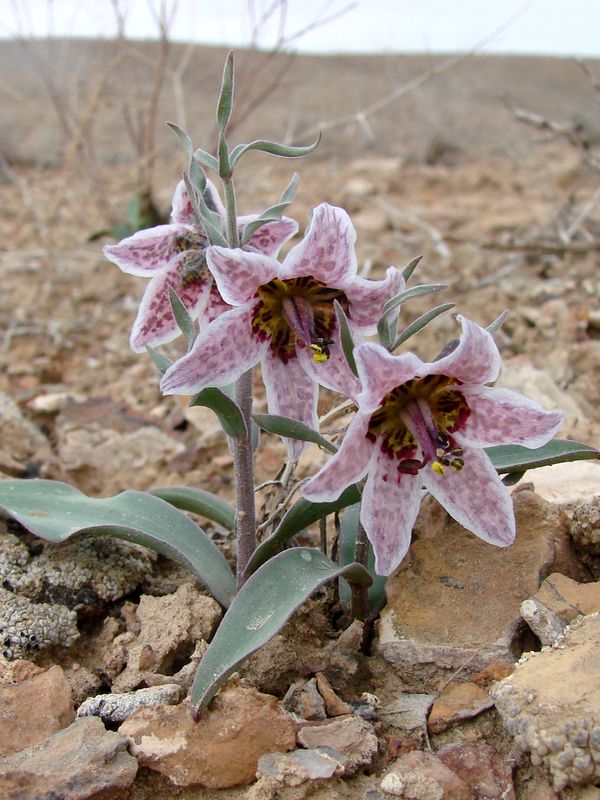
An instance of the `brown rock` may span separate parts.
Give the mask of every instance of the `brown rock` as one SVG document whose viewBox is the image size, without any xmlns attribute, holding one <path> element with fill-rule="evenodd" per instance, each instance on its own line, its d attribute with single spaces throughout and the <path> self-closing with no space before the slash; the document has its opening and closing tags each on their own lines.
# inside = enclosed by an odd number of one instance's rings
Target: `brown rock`
<svg viewBox="0 0 600 800">
<path fill-rule="evenodd" d="M 352 713 L 352 708 L 338 696 L 329 682 L 323 673 L 318 672 L 315 677 L 318 690 L 324 701 L 328 717 L 335 717 Z"/>
<path fill-rule="evenodd" d="M 552 645 L 560 633 L 578 616 L 590 614 L 600 610 L 600 583 L 596 582 L 581 584 L 559 573 L 552 573 L 544 582 L 534 597 L 524 602 L 521 607 L 521 614 L 544 645 Z"/>
<path fill-rule="evenodd" d="M 412 546 L 410 564 L 387 583 L 388 603 L 381 614 L 376 647 L 385 658 L 400 669 L 408 688 L 423 688 L 423 679 L 446 677 L 449 672 L 461 667 L 471 674 L 494 662 L 512 663 L 521 650 L 520 635 L 522 623 L 519 611 L 521 603 L 537 591 L 541 579 L 556 570 L 578 577 L 581 568 L 570 545 L 565 519 L 559 510 L 530 491 L 521 491 L 514 496 L 517 531 L 516 542 L 508 548 L 497 548 L 485 543 L 454 522 L 448 524 L 442 535 L 417 540 Z"/>
<path fill-rule="evenodd" d="M 3 683 L 0 687 L 0 754 L 5 755 L 11 754 L 40 743 L 52 734 L 71 724 L 74 718 L 73 704 L 70 686 L 60 666 L 53 666 L 49 670 L 36 674 L 34 670 L 29 671 L 26 667 L 20 670 L 21 674 L 33 676 L 15 683 Z"/>
<path fill-rule="evenodd" d="M 360 768 L 370 765 L 378 752 L 378 741 L 372 725 L 368 721 L 356 716 L 346 716 L 319 725 L 302 727 L 298 733 L 298 742 L 306 748 L 328 747 L 335 751 L 334 756 L 344 764 L 346 775 L 351 774 Z"/>
<path fill-rule="evenodd" d="M 32 662 L 22 659 L 18 659 L 14 661 L 0 661 L 0 685 L 19 683 L 23 681 L 29 680 L 46 671 L 44 668 L 37 665 Z"/>
<path fill-rule="evenodd" d="M 450 744 L 442 748 L 437 754 L 441 761 L 464 781 L 475 793 L 478 798 L 485 798 L 491 800 L 514 800 L 515 795 L 512 777 L 512 768 L 499 754 L 496 750 L 489 745 L 484 743 L 475 744 Z"/>
<path fill-rule="evenodd" d="M 253 689 L 235 686 L 223 690 L 216 698 L 211 709 L 199 723 L 193 723 L 187 704 L 142 709 L 135 713 L 120 727 L 119 732 L 129 737 L 131 751 L 142 765 L 162 773 L 174 783 L 181 786 L 200 784 L 209 788 L 223 788 L 247 784 L 254 779 L 260 756 L 271 751 L 292 750 L 295 746 L 295 726 L 278 705 L 274 697 L 260 693 Z"/>
<path fill-rule="evenodd" d="M 292 684 L 286 693 L 282 701 L 284 708 L 304 720 L 324 720 L 327 716 L 325 705 L 323 698 L 317 688 L 316 681 L 314 678 L 308 681 L 301 680 Z"/>
<path fill-rule="evenodd" d="M 0 797 L 22 800 L 84 800 L 96 798 L 103 800 L 121 800 L 126 789 L 134 782 L 138 767 L 136 760 L 127 753 L 127 740 L 116 733 L 106 731 L 101 721 L 96 718 L 82 718 L 36 745 L 3 759 L 0 765 Z"/>
<path fill-rule="evenodd" d="M 380 786 L 383 791 L 397 796 L 422 800 L 474 800 L 475 794 L 463 780 L 446 766 L 441 760 L 432 754 L 415 750 L 400 757 L 390 766 L 390 770 L 381 782 Z"/>
<path fill-rule="evenodd" d="M 491 708 L 495 704 L 486 690 L 471 682 L 453 683 L 448 685 L 434 702 L 428 720 L 429 728 L 432 733 L 440 733 L 447 730 L 454 725 L 462 721 L 470 719 Z"/>
</svg>

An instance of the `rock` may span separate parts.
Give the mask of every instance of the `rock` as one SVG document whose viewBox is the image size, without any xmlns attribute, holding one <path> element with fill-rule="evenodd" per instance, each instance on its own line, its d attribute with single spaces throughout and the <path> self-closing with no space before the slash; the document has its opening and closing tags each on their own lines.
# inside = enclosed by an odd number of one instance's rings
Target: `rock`
<svg viewBox="0 0 600 800">
<path fill-rule="evenodd" d="M 140 631 L 137 637 L 130 633 L 126 634 L 127 642 L 115 640 L 115 647 L 124 642 L 127 653 L 127 666 L 113 681 L 113 692 L 126 692 L 134 689 L 144 682 L 147 674 L 169 675 L 174 665 L 184 652 L 191 653 L 198 640 L 209 640 L 222 616 L 221 608 L 216 601 L 200 592 L 189 582 L 179 587 L 174 594 L 161 597 L 142 595 L 136 614 L 140 624 Z"/>
<path fill-rule="evenodd" d="M 127 753 L 127 739 L 113 732 L 107 732 L 98 718 L 82 718 L 46 739 L 38 745 L 25 749 L 2 760 L 0 764 L 0 797 L 22 800 L 84 800 L 100 797 L 104 800 L 117 800 L 134 781 L 138 768 L 137 761 Z"/>
<path fill-rule="evenodd" d="M 340 716 L 353 713 L 350 705 L 342 700 L 336 693 L 330 683 L 322 672 L 318 672 L 315 676 L 317 688 L 324 701 L 327 714 L 327 716 L 332 717 Z"/>
<path fill-rule="evenodd" d="M 600 492 L 600 463 L 590 460 L 586 460 L 557 464 L 528 470 L 522 481 L 526 483 L 533 483 L 536 492 L 539 496 L 552 503 L 559 506 L 570 506 L 588 501 Z"/>
<path fill-rule="evenodd" d="M 386 587 L 388 602 L 380 617 L 376 649 L 401 671 L 403 680 L 408 689 L 423 689 L 430 680 L 434 687 L 456 669 L 463 668 L 467 676 L 481 670 L 489 663 L 502 661 L 509 665 L 522 650 L 521 635 L 523 625 L 519 611 L 522 602 L 536 592 L 542 579 L 555 570 L 578 577 L 582 569 L 570 545 L 565 518 L 559 510 L 530 491 L 522 491 L 513 495 L 517 525 L 516 542 L 508 548 L 495 548 L 467 532 L 457 522 L 449 522 L 442 535 L 419 539 L 412 544 L 410 563 L 389 580 Z"/>
<path fill-rule="evenodd" d="M 553 647 L 524 655 L 513 674 L 493 687 L 491 692 L 506 729 L 514 738 L 518 751 L 529 751 L 533 765 L 543 764 L 551 775 L 554 789 L 560 791 L 569 785 L 587 784 L 600 778 L 600 660 L 598 656 L 600 644 L 600 613 L 577 619 L 564 633 Z"/>
<path fill-rule="evenodd" d="M 444 746 L 437 754 L 438 758 L 468 786 L 474 791 L 476 797 L 488 800 L 515 800 L 515 794 L 512 777 L 512 769 L 510 764 L 506 762 L 494 748 L 485 743 L 464 744 L 458 743 Z"/>
<path fill-rule="evenodd" d="M 31 656 L 57 644 L 68 648 L 79 636 L 76 614 L 60 604 L 33 603 L 29 600 L 0 587 L 0 646 L 4 657 L 10 660 Z"/>
<path fill-rule="evenodd" d="M 581 584 L 559 573 L 554 573 L 545 579 L 536 595 L 522 604 L 520 613 L 544 645 L 552 645 L 567 626 L 578 616 L 591 614 L 600 610 L 600 583 L 596 582 Z"/>
<path fill-rule="evenodd" d="M 25 677 L 13 683 L 3 682 L 0 688 L 0 754 L 7 755 L 38 744 L 52 734 L 70 725 L 74 718 L 73 704 L 70 686 L 60 666 L 54 666 L 47 670 L 37 673 L 31 672 L 29 677 Z M 31 662 L 19 662 L 26 665 Z M 26 676 L 27 672 L 20 671 Z"/>
<path fill-rule="evenodd" d="M 104 694 L 89 698 L 82 703 L 77 711 L 77 716 L 99 716 L 104 722 L 118 723 L 122 722 L 130 716 L 138 709 L 143 707 L 161 705 L 173 705 L 179 703 L 181 691 L 178 684 L 164 684 L 159 686 L 141 689 L 133 692 L 118 694 Z"/>
<path fill-rule="evenodd" d="M 201 406 L 187 406 L 183 411 L 184 419 L 193 425 L 199 435 L 198 439 L 196 443 L 199 448 L 209 448 L 214 446 L 225 440 L 225 434 L 215 413 L 207 407 Z"/>
<path fill-rule="evenodd" d="M 57 414 L 69 405 L 73 403 L 81 403 L 85 401 L 84 396 L 78 393 L 69 391 L 60 391 L 58 392 L 50 392 L 37 395 L 27 403 L 27 407 L 33 411 L 42 414 Z"/>
<path fill-rule="evenodd" d="M 394 796 L 408 798 L 412 800 L 475 800 L 475 795 L 471 789 L 435 755 L 416 750 L 402 756 L 390 765 L 389 772 L 385 775 L 380 784 L 380 788 L 385 792 Z"/>
<path fill-rule="evenodd" d="M 458 683 L 453 682 L 443 689 L 442 693 L 434 701 L 428 721 L 429 728 L 432 733 L 440 733 L 463 721 L 470 719 L 493 707 L 494 703 L 488 692 L 472 682 Z"/>
<path fill-rule="evenodd" d="M 418 693 L 404 693 L 395 700 L 381 707 L 378 711 L 378 716 L 387 723 L 404 731 L 426 730 L 427 716 L 435 699 L 435 695 Z"/>
<path fill-rule="evenodd" d="M 205 716 L 197 723 L 193 722 L 187 704 L 139 709 L 120 726 L 119 732 L 129 737 L 131 751 L 142 765 L 161 773 L 178 786 L 200 784 L 208 788 L 223 788 L 251 783 L 255 775 L 259 758 L 266 753 L 276 750 L 292 750 L 295 746 L 295 725 L 279 707 L 274 697 L 262 694 L 254 689 L 233 686 L 222 690 Z"/>
<path fill-rule="evenodd" d="M 52 453 L 49 443 L 40 430 L 24 416 L 16 403 L 7 395 L 0 393 L 0 438 L 4 455 L 9 458 L 11 462 L 21 465 L 24 473 L 27 462 L 42 462 L 52 460 Z"/>
<path fill-rule="evenodd" d="M 299 749 L 288 753 L 269 753 L 262 756 L 259 760 L 256 774 L 259 779 L 265 777 L 276 778 L 279 785 L 296 786 L 310 780 L 324 780 L 344 773 L 344 766 L 330 754 L 322 750 L 316 749 Z"/>
<path fill-rule="evenodd" d="M 370 766 L 378 751 L 378 740 L 372 725 L 368 721 L 356 716 L 346 716 L 324 723 L 312 726 L 304 726 L 298 732 L 298 742 L 307 748 L 312 749 L 325 746 L 334 757 L 343 763 L 345 775 L 351 774 L 360 768 Z"/>
<path fill-rule="evenodd" d="M 313 678 L 308 681 L 299 680 L 292 684 L 286 693 L 282 701 L 283 707 L 293 714 L 304 720 L 324 720 L 327 716 L 324 700 L 317 688 L 316 680 Z"/>
<path fill-rule="evenodd" d="M 581 505 L 574 510 L 570 524 L 570 532 L 576 547 L 585 562 L 590 568 L 595 578 L 600 578 L 600 493 L 591 500 Z"/>
</svg>

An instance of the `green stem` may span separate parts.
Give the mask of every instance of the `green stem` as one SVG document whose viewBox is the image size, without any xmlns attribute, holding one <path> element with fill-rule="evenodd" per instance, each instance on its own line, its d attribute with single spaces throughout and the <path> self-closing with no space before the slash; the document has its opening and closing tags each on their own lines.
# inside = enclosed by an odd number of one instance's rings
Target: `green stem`
<svg viewBox="0 0 600 800">
<path fill-rule="evenodd" d="M 366 621 L 369 615 L 368 598 L 368 587 L 353 581 L 350 585 L 352 596 L 352 618 L 362 621 Z M 357 528 L 355 551 L 355 561 L 360 564 L 366 567 L 368 562 L 369 544 L 365 531 L 359 520 Z"/>
<path fill-rule="evenodd" d="M 236 195 L 233 180 L 230 178 L 223 180 L 225 195 L 227 218 L 227 236 L 230 248 L 238 248 L 240 245 L 237 223 Z"/>
</svg>

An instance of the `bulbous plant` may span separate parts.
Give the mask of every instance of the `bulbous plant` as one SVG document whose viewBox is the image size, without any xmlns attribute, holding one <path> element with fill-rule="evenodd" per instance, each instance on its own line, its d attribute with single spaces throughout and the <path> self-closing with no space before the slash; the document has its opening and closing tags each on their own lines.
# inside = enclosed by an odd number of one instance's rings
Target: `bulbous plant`
<svg viewBox="0 0 600 800">
<path fill-rule="evenodd" d="M 442 283 L 406 287 L 420 259 L 414 260 L 402 271 L 390 266 L 383 281 L 369 281 L 357 275 L 354 228 L 346 211 L 323 202 L 315 208 L 305 236 L 279 261 L 278 251 L 299 227 L 283 214 L 292 202 L 299 179 L 295 174 L 278 202 L 256 216 L 237 216 L 234 171 L 241 158 L 253 150 L 289 159 L 310 154 L 317 145 L 290 147 L 262 139 L 230 148 L 226 136 L 233 103 L 234 65 L 232 53 L 226 60 L 217 111 L 218 142 L 216 155 L 195 149 L 187 133 L 171 124 L 187 154 L 187 166 L 174 194 L 171 223 L 140 232 L 104 249 L 106 257 L 123 270 L 150 279 L 133 326 L 130 344 L 135 351 L 147 350 L 162 375 L 160 385 L 165 394 L 192 394 L 191 404 L 213 408 L 226 432 L 234 461 L 235 508 L 208 492 L 191 487 L 169 487 L 148 492 L 126 491 L 112 498 L 92 499 L 64 483 L 41 480 L 1 481 L 0 508 L 30 531 L 53 543 L 84 535 L 108 535 L 146 545 L 188 566 L 227 611 L 199 666 L 191 694 L 192 712 L 197 719 L 218 690 L 244 658 L 273 637 L 309 595 L 326 582 L 340 577 L 340 602 L 355 618 L 372 619 L 382 605 L 385 579 L 404 558 L 424 490 L 431 492 L 456 520 L 486 541 L 498 546 L 510 545 L 515 535 L 513 509 L 506 487 L 531 467 L 600 455 L 593 447 L 552 438 L 563 417 L 513 392 L 488 386 L 497 378 L 501 358 L 492 337 L 502 318 L 485 328 L 461 316 L 462 334 L 428 363 L 409 352 L 396 353 L 418 331 L 453 305 L 439 304 L 399 331 L 400 306 L 415 296 L 438 293 Z M 256 524 L 253 467 L 260 429 L 286 439 L 289 459 L 273 484 L 279 486 L 281 503 L 274 514 Z M 316 411 L 319 385 L 335 390 L 349 398 L 327 416 L 354 415 L 345 432 L 328 438 L 319 433 Z M 236 575 L 212 539 L 183 512 L 192 511 L 235 532 L 237 544 Z M 332 455 L 292 504 L 303 483 L 294 479 L 297 458 L 310 442 Z M 260 362 L 269 414 L 253 414 L 253 367 Z M 290 546 L 290 539 L 320 520 L 322 527 L 321 548 Z M 341 511 L 336 562 L 327 554 L 326 517 Z M 186 351 L 173 363 L 155 348 L 183 334 Z M 208 169 L 221 179 L 223 198 L 205 173 Z"/>
</svg>

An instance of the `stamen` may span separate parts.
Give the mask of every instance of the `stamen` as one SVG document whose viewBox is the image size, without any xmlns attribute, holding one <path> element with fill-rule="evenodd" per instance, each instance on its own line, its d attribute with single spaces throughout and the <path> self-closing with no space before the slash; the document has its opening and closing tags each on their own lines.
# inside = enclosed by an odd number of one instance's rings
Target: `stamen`
<svg viewBox="0 0 600 800">
<path fill-rule="evenodd" d="M 300 295 L 292 296 L 287 295 L 282 298 L 282 310 L 284 318 L 290 327 L 296 334 L 299 340 L 309 347 L 313 344 L 315 338 L 313 334 L 314 318 L 312 306 L 310 302 Z"/>
<path fill-rule="evenodd" d="M 431 467 L 432 471 L 442 476 L 446 475 L 445 474 L 445 468 L 438 460 L 432 462 Z"/>
</svg>

